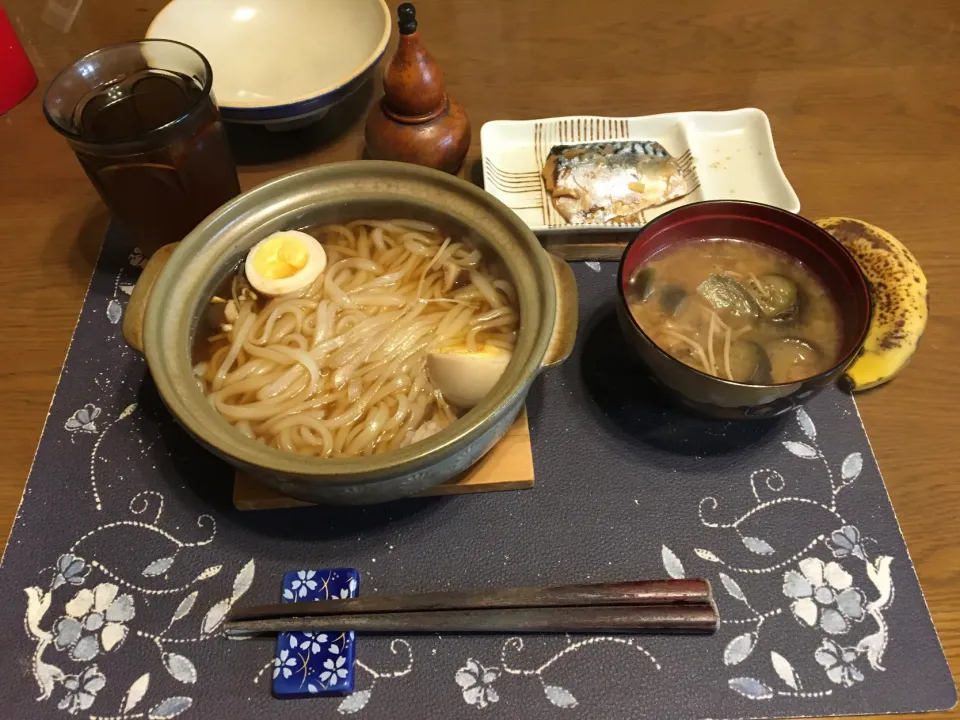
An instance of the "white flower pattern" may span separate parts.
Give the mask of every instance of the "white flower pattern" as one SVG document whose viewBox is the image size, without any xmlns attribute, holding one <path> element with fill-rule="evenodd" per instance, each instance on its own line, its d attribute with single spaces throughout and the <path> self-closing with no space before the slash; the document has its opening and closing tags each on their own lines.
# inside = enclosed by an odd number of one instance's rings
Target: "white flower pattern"
<svg viewBox="0 0 960 720">
<path fill-rule="evenodd" d="M 852 576 L 836 562 L 825 563 L 817 558 L 809 557 L 800 561 L 798 570 L 790 570 L 784 575 L 783 594 L 794 599 L 790 609 L 796 618 L 812 628 L 817 624 L 826 632 L 834 635 L 845 634 L 851 629 L 850 621 L 859 622 L 864 618 L 866 601 L 863 593 L 852 585 Z"/>
<path fill-rule="evenodd" d="M 133 597 L 128 594 L 118 595 L 118 587 L 111 583 L 101 583 L 93 589 L 83 588 L 65 605 L 65 615 L 59 618 L 54 627 L 54 643 L 58 650 L 69 649 L 71 660 L 86 661 L 93 659 L 101 650 L 108 652 L 119 646 L 126 638 L 128 630 L 126 624 L 135 614 Z"/>
<path fill-rule="evenodd" d="M 76 557 L 72 554 L 68 553 L 60 556 L 57 562 L 55 578 L 51 589 L 56 589 L 67 583 L 71 585 L 78 586 L 82 585 L 90 570 L 83 558 Z"/>
<path fill-rule="evenodd" d="M 301 598 L 306 597 L 307 593 L 315 589 L 317 585 L 314 579 L 315 575 L 315 571 L 299 571 L 296 578 L 291 584 L 291 588 L 297 596 Z"/>
<path fill-rule="evenodd" d="M 317 653 L 321 652 L 323 643 L 327 642 L 328 638 L 327 634 L 312 632 L 303 632 L 302 635 L 306 641 L 300 643 L 299 648 L 308 650 L 312 653 Z M 297 641 L 291 636 L 291 645 Z"/>
<path fill-rule="evenodd" d="M 62 681 L 65 694 L 56 707 L 61 710 L 66 710 L 71 714 L 76 714 L 81 711 L 89 709 L 92 705 L 98 692 L 106 686 L 106 679 L 95 664 L 84 669 L 81 673 L 65 676 Z"/>
<path fill-rule="evenodd" d="M 750 659 L 752 667 L 763 676 L 735 675 L 726 679 L 729 690 L 756 702 L 784 698 L 810 699 L 827 697 L 864 679 L 863 669 L 884 672 L 882 661 L 890 639 L 890 626 L 883 613 L 893 603 L 894 589 L 891 567 L 895 557 L 883 554 L 868 558 L 864 538 L 858 528 L 843 518 L 839 505 L 840 494 L 855 483 L 864 469 L 863 453 L 851 451 L 835 466 L 819 444 L 817 426 L 804 408 L 798 408 L 794 415 L 802 438 L 780 441 L 783 448 L 800 461 L 822 464 L 824 472 L 817 477 L 792 479 L 775 467 L 758 468 L 749 475 L 749 486 L 754 502 L 730 516 L 720 510 L 720 499 L 709 495 L 700 499 L 698 514 L 703 527 L 731 531 L 747 550 L 757 556 L 752 562 L 734 562 L 705 547 L 693 547 L 694 558 L 717 566 L 717 579 L 740 616 L 725 618 L 721 608 L 721 625 L 727 625 L 722 660 L 727 667 L 738 666 Z M 821 684 L 818 690 L 805 684 L 793 662 L 799 647 L 770 647 L 770 635 L 761 632 L 767 623 L 776 623 L 781 616 L 793 618 L 805 629 L 816 631 L 806 635 L 820 644 L 809 649 L 815 661 L 824 668 L 832 686 Z M 805 542 L 789 550 L 769 544 L 759 533 L 770 533 L 769 518 L 788 509 L 822 518 L 833 517 L 840 527 L 819 526 Z M 790 601 L 785 609 L 778 601 L 763 608 L 748 597 L 764 575 L 779 581 L 780 595 Z M 663 545 L 661 554 L 665 569 L 674 578 L 687 577 L 678 553 Z M 841 646 L 829 637 L 854 634 L 854 624 L 870 619 L 866 631 Z M 824 561 L 814 555 L 822 545 L 847 567 L 834 560 Z M 762 663 L 757 656 L 766 653 L 770 663 Z M 821 491 L 828 482 L 829 496 Z M 857 665 L 859 657 L 866 661 L 863 667 Z M 796 561 L 797 567 L 783 571 Z M 799 633 L 791 641 L 803 639 Z"/>
<path fill-rule="evenodd" d="M 460 668 L 455 675 L 455 681 L 461 687 L 464 701 L 480 708 L 486 708 L 489 704 L 499 702 L 499 696 L 492 684 L 501 675 L 498 667 L 485 667 L 470 657 L 464 667 Z"/>
<path fill-rule="evenodd" d="M 94 421 L 101 415 L 101 408 L 89 403 L 82 408 L 74 412 L 72 416 L 65 421 L 64 428 L 70 432 L 82 432 L 92 434 L 97 434 L 97 427 Z"/>
<path fill-rule="evenodd" d="M 319 676 L 322 683 L 328 685 L 340 679 L 347 677 L 348 672 L 345 666 L 345 657 L 339 655 L 335 661 L 331 658 L 326 659 L 323 664 L 324 670 Z"/>
<path fill-rule="evenodd" d="M 861 560 L 866 560 L 866 555 L 862 545 L 860 534 L 857 528 L 851 525 L 846 525 L 832 533 L 829 543 L 834 557 L 841 558 L 852 556 Z"/>
<path fill-rule="evenodd" d="M 283 677 L 288 678 L 291 676 L 292 672 L 297 666 L 297 658 L 287 649 L 282 649 L 278 657 L 274 658 L 273 663 L 273 678 L 277 678 L 282 673 Z"/>
<path fill-rule="evenodd" d="M 196 517 L 196 525 L 210 534 L 183 540 L 158 524 L 164 509 L 164 498 L 160 492 L 149 490 L 137 492 L 127 504 L 134 517 L 104 522 L 79 536 L 41 576 L 52 570 L 48 585 L 26 587 L 25 629 L 35 644 L 30 669 L 39 689 L 38 701 L 56 700 L 59 710 L 91 717 L 174 719 L 192 707 L 194 698 L 181 692 L 161 695 L 165 683 L 157 682 L 155 672 L 143 672 L 126 688 L 115 686 L 111 696 L 122 698 L 118 716 L 99 709 L 98 694 L 109 684 L 118 682 L 112 668 L 130 667 L 131 659 L 144 661 L 155 647 L 160 670 L 182 686 L 196 685 L 200 674 L 190 651 L 197 643 L 220 636 L 219 628 L 230 609 L 251 588 L 256 568 L 252 559 L 241 567 L 228 585 L 228 596 L 219 600 L 211 599 L 202 618 L 185 619 L 194 611 L 200 591 L 192 587 L 218 576 L 224 565 L 210 565 L 187 580 L 139 572 L 130 579 L 119 566 L 106 567 L 98 556 L 107 549 L 126 554 L 131 532 L 140 532 L 146 538 L 175 546 L 173 554 L 160 558 L 170 565 L 178 553 L 192 552 L 213 542 L 217 523 L 208 514 Z M 137 617 L 141 602 L 161 612 L 161 618 Z M 83 588 L 91 574 L 105 575 L 109 580 Z M 71 662 L 84 664 L 71 672 L 66 669 Z M 50 613 L 62 601 L 61 614 Z M 136 648 L 130 652 L 119 650 L 132 644 Z M 192 636 L 185 628 L 195 622 Z M 135 554 L 132 561 L 139 564 L 142 559 Z M 150 705 L 135 710 L 142 701 Z M 91 455 L 96 459 L 96 444 Z M 89 664 L 96 657 L 99 664 Z"/>
<path fill-rule="evenodd" d="M 825 670 L 828 678 L 834 683 L 845 687 L 849 687 L 864 680 L 864 676 L 855 663 L 859 656 L 857 648 L 841 647 L 829 639 L 824 639 L 823 644 L 815 651 L 815 659 Z"/>
</svg>

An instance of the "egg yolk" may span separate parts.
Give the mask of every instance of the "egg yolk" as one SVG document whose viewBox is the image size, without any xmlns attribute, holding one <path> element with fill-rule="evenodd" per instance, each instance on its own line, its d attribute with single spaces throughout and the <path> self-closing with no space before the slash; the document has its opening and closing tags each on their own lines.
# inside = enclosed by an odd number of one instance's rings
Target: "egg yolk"
<svg viewBox="0 0 960 720">
<path fill-rule="evenodd" d="M 309 252 L 300 241 L 294 238 L 279 236 L 262 243 L 253 257 L 253 266 L 262 277 L 270 279 L 284 279 L 294 276 L 306 266 L 309 260 Z"/>
</svg>

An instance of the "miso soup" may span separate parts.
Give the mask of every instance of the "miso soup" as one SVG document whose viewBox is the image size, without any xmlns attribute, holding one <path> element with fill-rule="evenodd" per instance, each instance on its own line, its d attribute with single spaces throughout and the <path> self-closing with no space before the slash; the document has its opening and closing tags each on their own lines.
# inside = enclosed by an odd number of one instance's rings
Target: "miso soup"
<svg viewBox="0 0 960 720">
<path fill-rule="evenodd" d="M 842 336 L 841 318 L 835 302 L 819 279 L 795 259 L 762 244 L 730 239 L 693 240 L 657 253 L 630 278 L 625 289 L 628 308 L 642 329 L 659 347 L 685 364 L 719 378 L 751 384 L 775 384 L 799 381 L 827 370 L 838 360 Z"/>
</svg>

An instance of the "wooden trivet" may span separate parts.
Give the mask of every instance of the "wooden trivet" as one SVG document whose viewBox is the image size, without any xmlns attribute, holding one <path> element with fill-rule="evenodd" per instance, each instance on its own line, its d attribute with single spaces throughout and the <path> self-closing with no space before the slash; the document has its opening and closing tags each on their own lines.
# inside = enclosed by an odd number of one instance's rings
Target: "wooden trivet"
<svg viewBox="0 0 960 720">
<path fill-rule="evenodd" d="M 432 496 L 497 491 L 528 489 L 534 486 L 534 472 L 532 451 L 526 410 L 524 409 L 498 444 L 474 466 L 458 477 L 424 492 L 422 496 Z M 238 471 L 235 477 L 233 500 L 235 507 L 241 511 L 254 510 L 268 510 L 306 506 L 311 504 L 280 494 Z"/>
</svg>

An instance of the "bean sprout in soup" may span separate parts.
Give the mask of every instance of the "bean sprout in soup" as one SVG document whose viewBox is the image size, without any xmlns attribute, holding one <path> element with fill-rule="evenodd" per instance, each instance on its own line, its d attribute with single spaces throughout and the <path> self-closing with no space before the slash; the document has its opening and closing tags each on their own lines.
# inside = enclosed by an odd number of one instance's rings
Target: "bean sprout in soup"
<svg viewBox="0 0 960 720">
<path fill-rule="evenodd" d="M 241 433 L 272 447 L 311 456 L 336 457 L 379 454 L 415 443 L 445 428 L 485 395 L 499 379 L 511 357 L 520 323 L 516 290 L 504 272 L 467 241 L 446 235 L 430 224 L 411 220 L 359 221 L 275 234 L 258 243 L 213 299 L 195 337 L 194 374 L 212 406 Z"/>
<path fill-rule="evenodd" d="M 628 280 L 625 290 L 629 310 L 642 329 L 661 349 L 688 365 L 716 377 L 750 384 L 774 384 L 798 381 L 819 374 L 836 364 L 842 337 L 841 319 L 835 302 L 819 279 L 798 261 L 774 249 L 758 243 L 727 239 L 687 241 L 657 253 Z"/>
</svg>

